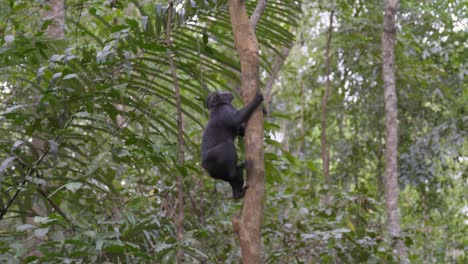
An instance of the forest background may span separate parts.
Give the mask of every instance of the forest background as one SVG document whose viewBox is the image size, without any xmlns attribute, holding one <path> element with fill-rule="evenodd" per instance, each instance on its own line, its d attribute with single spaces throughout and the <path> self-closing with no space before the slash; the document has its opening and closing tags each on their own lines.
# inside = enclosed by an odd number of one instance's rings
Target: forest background
<svg viewBox="0 0 468 264">
<path fill-rule="evenodd" d="M 242 255 L 230 219 L 241 210 L 242 202 L 232 200 L 229 185 L 209 178 L 200 165 L 201 134 L 209 115 L 203 101 L 211 91 L 233 91 L 237 97 L 235 104 L 240 108 L 240 69 L 226 0 L 141 1 L 133 0 L 81 1 L 1 0 L 0 6 L 0 262 L 110 263 L 173 263 L 180 252 L 187 263 L 238 263 Z M 395 251 L 395 242 L 387 235 L 385 197 L 385 108 L 382 72 L 382 35 L 385 4 L 383 0 L 289 1 L 269 0 L 255 30 L 259 45 L 261 89 L 265 97 L 264 141 L 266 188 L 262 230 L 262 263 L 400 263 L 402 256 Z M 466 263 L 468 248 L 467 128 L 468 72 L 468 5 L 462 0 L 401 1 L 396 13 L 395 76 L 398 101 L 398 172 L 400 235 L 411 263 Z M 323 134 L 329 155 L 329 171 L 323 171 Z M 256 7 L 256 1 L 245 1 L 250 15 Z M 178 122 L 178 97 L 184 126 Z M 181 97 L 175 95 L 175 78 Z M 245 151 L 240 139 L 239 154 Z"/>
</svg>

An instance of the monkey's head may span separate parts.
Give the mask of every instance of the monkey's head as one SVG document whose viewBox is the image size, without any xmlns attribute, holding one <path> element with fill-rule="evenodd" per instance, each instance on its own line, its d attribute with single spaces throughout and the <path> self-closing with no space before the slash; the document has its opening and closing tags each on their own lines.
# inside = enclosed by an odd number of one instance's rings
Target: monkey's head
<svg viewBox="0 0 468 264">
<path fill-rule="evenodd" d="M 209 110 L 213 109 L 214 108 L 219 105 L 226 104 L 231 104 L 231 103 L 234 98 L 233 94 L 230 92 L 212 92 L 208 97 L 206 101 L 206 104 Z"/>
</svg>

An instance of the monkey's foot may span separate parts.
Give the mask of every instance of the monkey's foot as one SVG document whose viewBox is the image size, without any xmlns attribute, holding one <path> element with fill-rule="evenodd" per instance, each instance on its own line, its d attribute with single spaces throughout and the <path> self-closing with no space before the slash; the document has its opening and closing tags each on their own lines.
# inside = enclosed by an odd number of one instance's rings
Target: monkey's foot
<svg viewBox="0 0 468 264">
<path fill-rule="evenodd" d="M 250 187 L 246 184 L 246 186 L 245 184 L 242 188 L 242 192 L 241 190 L 242 194 L 242 197 L 246 196 L 245 195 L 246 190 Z"/>
</svg>

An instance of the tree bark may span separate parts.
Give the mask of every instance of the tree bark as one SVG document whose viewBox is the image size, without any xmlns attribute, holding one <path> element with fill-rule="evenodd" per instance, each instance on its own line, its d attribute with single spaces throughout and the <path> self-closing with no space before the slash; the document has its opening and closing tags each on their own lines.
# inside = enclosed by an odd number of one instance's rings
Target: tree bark
<svg viewBox="0 0 468 264">
<path fill-rule="evenodd" d="M 47 0 L 48 5 L 50 6 L 50 10 L 44 11 L 42 15 L 43 19 L 52 19 L 53 23 L 48 26 L 46 30 L 47 36 L 53 39 L 64 39 L 64 32 L 63 28 L 65 16 L 65 5 L 64 0 Z"/>
<path fill-rule="evenodd" d="M 281 54 L 276 57 L 273 63 L 272 68 L 271 74 L 269 76 L 266 81 L 264 91 L 264 98 L 265 96 L 264 104 L 268 114 L 270 113 L 270 104 L 273 96 L 272 89 L 274 83 L 277 78 L 277 76 L 289 54 L 290 48 L 288 47 L 284 47 L 281 52 Z"/>
<path fill-rule="evenodd" d="M 385 106 L 386 132 L 386 148 L 385 155 L 386 159 L 385 178 L 385 195 L 386 203 L 387 225 L 388 233 L 391 238 L 395 239 L 395 248 L 398 254 L 402 259 L 406 259 L 406 249 L 404 244 L 400 237 L 400 223 L 398 211 L 398 194 L 397 149 L 398 145 L 397 122 L 397 100 L 395 84 L 395 74 L 394 70 L 395 56 L 394 48 L 396 39 L 396 34 L 395 19 L 398 2 L 398 0 L 387 0 L 385 7 L 385 11 L 383 23 L 382 44 L 383 68 L 383 75 Z"/>
<path fill-rule="evenodd" d="M 183 123 L 181 107 L 181 102 L 180 89 L 176 72 L 176 69 L 172 52 L 169 48 L 169 62 L 174 84 L 175 95 L 176 101 L 177 115 L 178 135 L 178 166 L 181 167 L 184 165 L 184 150 L 183 127 Z M 177 233 L 177 237 L 179 244 L 176 255 L 178 263 L 184 263 L 185 258 L 184 256 L 184 252 L 180 244 L 183 238 L 184 230 L 184 199 L 183 180 L 182 176 L 179 172 L 176 179 L 177 183 L 177 187 L 178 201 L 177 203 L 178 207 L 178 211 L 175 217 L 175 221 Z M 167 43 L 171 49 L 172 48 L 171 33 L 173 3 L 171 2 L 168 8 L 168 18 L 166 34 L 167 39 Z"/>
<path fill-rule="evenodd" d="M 252 115 L 247 123 L 244 140 L 245 144 L 247 167 L 247 185 L 249 186 L 244 197 L 241 214 L 233 217 L 233 222 L 234 230 L 238 237 L 240 244 L 242 256 L 242 264 L 261 263 L 261 229 L 263 217 L 265 190 L 265 177 L 263 143 L 263 114 L 261 108 L 257 108 Z M 230 0 L 229 5 L 230 17 L 234 36 L 235 46 L 240 57 L 241 71 L 241 96 L 245 105 L 250 102 L 259 91 L 259 49 L 253 26 L 249 20 L 246 7 L 244 0 Z M 264 9 L 264 5 L 257 5 Z M 253 13 L 262 13 L 257 10 Z"/>
<path fill-rule="evenodd" d="M 65 5 L 64 0 L 47 0 L 49 7 L 50 5 L 50 10 L 42 11 L 42 19 L 51 19 L 52 23 L 46 28 L 46 35 L 52 39 L 64 39 L 64 32 L 63 28 L 65 13 Z M 40 258 L 44 255 L 37 248 L 43 243 L 44 239 L 35 236 L 34 232 L 29 231 L 27 238 L 22 246 L 30 250 L 21 256 L 24 259 L 28 257 L 33 256 Z M 43 195 L 34 194 L 32 197 L 32 211 L 38 216 L 47 216 L 49 212 L 45 202 L 41 198 L 47 199 L 47 195 L 45 195 L 44 186 L 37 186 L 37 191 Z M 38 154 L 38 158 L 37 165 L 42 159 L 40 158 L 45 156 L 46 148 L 46 141 L 44 141 L 38 131 L 34 131 L 32 135 L 32 142 L 31 142 Z M 26 224 L 37 225 L 34 221 L 34 217 L 26 217 Z M 54 208 L 66 219 L 67 219 L 62 211 L 57 207 Z"/>
<path fill-rule="evenodd" d="M 267 1 L 268 0 L 258 0 L 256 8 L 254 12 L 251 16 L 250 20 L 252 27 L 254 33 L 255 31 L 255 29 L 266 7 Z"/>
<path fill-rule="evenodd" d="M 331 179 L 329 173 L 329 150 L 327 144 L 326 130 L 327 128 L 327 104 L 329 96 L 330 90 L 330 49 L 331 35 L 333 27 L 333 21 L 334 11 L 331 11 L 329 19 L 329 27 L 326 45 L 326 87 L 324 95 L 322 99 L 322 110 L 321 127 L 322 125 L 321 134 L 321 150 L 323 171 L 326 184 L 329 185 L 331 184 Z"/>
</svg>

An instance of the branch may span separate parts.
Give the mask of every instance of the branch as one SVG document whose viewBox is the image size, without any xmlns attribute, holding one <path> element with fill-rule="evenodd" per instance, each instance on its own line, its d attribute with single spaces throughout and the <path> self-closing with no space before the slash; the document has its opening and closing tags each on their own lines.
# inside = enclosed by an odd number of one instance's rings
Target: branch
<svg viewBox="0 0 468 264">
<path fill-rule="evenodd" d="M 27 181 L 26 179 L 31 176 L 37 166 L 42 162 L 45 157 L 49 152 L 51 148 L 49 143 L 49 146 L 40 157 L 32 167 L 33 168 L 29 168 L 26 174 L 23 178 L 24 178 L 20 185 L 21 186 L 25 185 Z M 7 212 L 9 208 L 13 203 L 21 191 L 23 189 L 19 188 L 8 202 L 7 204 L 0 213 L 0 221 L 2 220 L 4 216 Z M 69 121 L 63 128 L 67 128 L 71 123 L 74 119 L 74 116 L 72 116 Z M 53 140 L 58 143 L 58 142 L 61 138 L 63 136 L 59 135 Z"/>
<path fill-rule="evenodd" d="M 62 210 L 49 198 L 43 190 L 38 187 L 37 190 L 41 195 L 45 199 L 46 199 L 51 206 L 66 220 L 67 220 L 67 222 L 71 223 L 71 222 Z"/>
<path fill-rule="evenodd" d="M 256 8 L 250 18 L 250 22 L 254 31 L 255 31 L 257 25 L 266 7 L 267 1 L 268 0 L 258 0 Z"/>
</svg>

